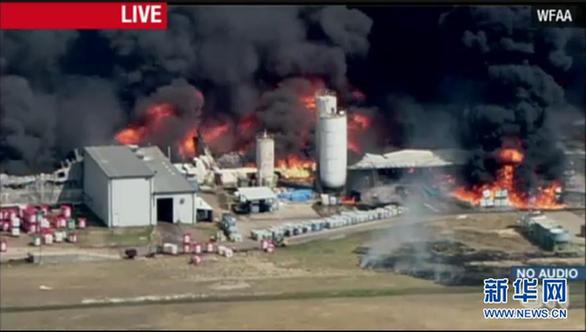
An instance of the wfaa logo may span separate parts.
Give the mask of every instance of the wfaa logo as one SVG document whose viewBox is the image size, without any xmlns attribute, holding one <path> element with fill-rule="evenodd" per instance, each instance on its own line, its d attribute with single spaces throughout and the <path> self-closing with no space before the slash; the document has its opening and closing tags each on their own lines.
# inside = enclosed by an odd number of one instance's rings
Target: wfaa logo
<svg viewBox="0 0 586 332">
<path fill-rule="evenodd" d="M 534 26 L 543 27 L 585 27 L 584 20 L 583 10 L 581 7 L 571 6 L 550 6 L 548 7 L 534 6 L 532 10 L 533 20 Z"/>
<path fill-rule="evenodd" d="M 512 299 L 522 306 L 520 308 L 483 308 L 484 319 L 567 319 L 568 315 L 569 296 L 568 279 L 573 280 L 584 279 L 584 267 L 570 268 L 542 267 L 513 267 L 513 277 L 510 284 L 508 278 L 490 278 L 484 280 L 484 296 L 483 300 L 485 304 L 507 304 L 510 291 L 512 291 Z"/>
</svg>

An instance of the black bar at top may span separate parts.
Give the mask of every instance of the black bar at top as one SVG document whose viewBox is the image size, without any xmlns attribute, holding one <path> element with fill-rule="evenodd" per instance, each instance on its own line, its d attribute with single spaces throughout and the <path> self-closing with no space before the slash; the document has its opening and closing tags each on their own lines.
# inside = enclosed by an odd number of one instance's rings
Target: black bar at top
<svg viewBox="0 0 586 332">
<path fill-rule="evenodd" d="M 366 0 L 362 1 L 358 0 L 350 0 L 346 1 L 340 0 L 284 0 L 280 1 L 276 0 L 258 0 L 254 1 L 246 0 L 171 0 L 169 1 L 159 0 L 60 0 L 2 0 L 2 2 L 144 2 L 165 2 L 170 5 L 254 5 L 258 4 L 267 5 L 296 5 L 300 4 L 307 5 L 350 5 L 354 6 L 383 5 L 399 5 L 403 6 L 432 5 L 466 5 L 470 6 L 483 5 L 505 5 L 509 6 L 522 5 L 546 5 L 583 4 L 585 0 L 566 0 L 562 1 L 548 0 L 494 0 L 490 1 L 484 0 L 469 0 L 467 1 L 459 0 Z"/>
</svg>

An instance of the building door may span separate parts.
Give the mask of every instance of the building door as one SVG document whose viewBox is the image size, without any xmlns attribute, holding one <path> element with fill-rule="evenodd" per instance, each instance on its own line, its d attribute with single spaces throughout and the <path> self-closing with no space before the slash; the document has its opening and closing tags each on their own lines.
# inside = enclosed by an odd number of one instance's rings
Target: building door
<svg viewBox="0 0 586 332">
<path fill-rule="evenodd" d="M 159 198 L 161 199 L 157 199 L 157 222 L 166 222 L 173 223 L 173 199 L 171 198 Z"/>
</svg>

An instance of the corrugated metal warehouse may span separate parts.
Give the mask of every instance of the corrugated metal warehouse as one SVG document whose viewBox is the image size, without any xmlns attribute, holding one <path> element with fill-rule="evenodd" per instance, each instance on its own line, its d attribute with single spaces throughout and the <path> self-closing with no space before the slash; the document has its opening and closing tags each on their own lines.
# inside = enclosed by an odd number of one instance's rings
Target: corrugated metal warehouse
<svg viewBox="0 0 586 332">
<path fill-rule="evenodd" d="M 186 223 L 196 223 L 198 216 L 205 216 L 211 213 L 211 208 L 201 198 L 196 195 L 197 187 L 191 183 L 177 170 L 157 147 L 150 147 L 140 148 L 133 151 L 129 146 L 99 146 L 85 148 L 83 185 L 84 189 L 84 201 L 88 207 L 110 227 L 144 226 L 153 225 L 159 222 Z"/>
</svg>

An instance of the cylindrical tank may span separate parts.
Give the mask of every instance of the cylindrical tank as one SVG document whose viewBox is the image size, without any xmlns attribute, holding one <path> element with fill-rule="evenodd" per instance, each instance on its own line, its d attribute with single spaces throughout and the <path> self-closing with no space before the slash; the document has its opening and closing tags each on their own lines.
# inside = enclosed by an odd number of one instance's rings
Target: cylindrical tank
<svg viewBox="0 0 586 332">
<path fill-rule="evenodd" d="M 321 90 L 316 93 L 315 98 L 318 118 L 326 114 L 337 114 L 337 99 L 335 93 L 331 91 L 327 90 Z"/>
<path fill-rule="evenodd" d="M 68 242 L 73 243 L 77 243 L 77 234 L 72 232 L 73 233 L 69 233 L 67 237 Z"/>
<path fill-rule="evenodd" d="M 188 244 L 191 243 L 191 234 L 189 233 L 184 233 L 183 236 L 183 242 L 184 244 Z"/>
<path fill-rule="evenodd" d="M 321 89 L 316 92 L 314 97 L 316 106 L 316 127 L 315 131 L 316 133 L 315 138 L 316 154 L 319 160 L 320 150 L 320 137 L 319 133 L 320 123 L 320 118 L 329 114 L 337 114 L 337 98 L 335 92 L 324 89 Z M 319 172 L 319 163 L 318 165 L 318 174 Z"/>
<path fill-rule="evenodd" d="M 273 182 L 274 176 L 274 166 L 275 162 L 274 153 L 275 148 L 274 145 L 274 140 L 265 132 L 257 137 L 256 144 L 256 155 L 257 173 L 257 177 L 259 185 L 264 186 L 271 186 Z"/>
<path fill-rule="evenodd" d="M 319 157 L 318 161 L 319 177 L 322 188 L 327 189 L 338 189 L 344 186 L 346 181 L 347 159 L 347 118 L 345 112 L 341 111 L 336 113 L 321 114 L 318 123 L 318 151 Z"/>
</svg>

